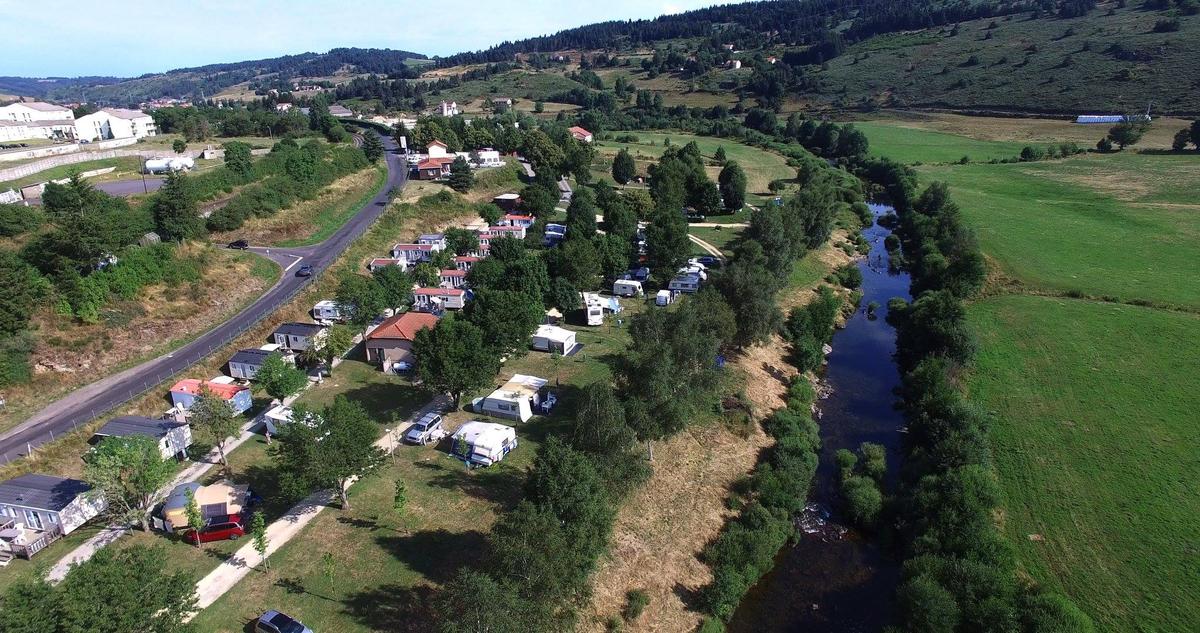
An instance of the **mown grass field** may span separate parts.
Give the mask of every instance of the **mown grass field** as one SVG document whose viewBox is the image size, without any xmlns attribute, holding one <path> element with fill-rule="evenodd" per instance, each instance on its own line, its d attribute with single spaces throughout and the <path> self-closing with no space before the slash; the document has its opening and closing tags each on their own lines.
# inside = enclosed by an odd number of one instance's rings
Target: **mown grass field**
<svg viewBox="0 0 1200 633">
<path fill-rule="evenodd" d="M 1017 157 L 1027 143 L 980 140 L 963 136 L 935 131 L 902 127 L 890 122 L 854 122 L 855 127 L 864 132 L 870 141 L 870 151 L 873 156 L 885 156 L 906 164 L 923 163 L 946 163 L 957 162 L 965 156 L 972 161 L 985 162 L 989 160 Z"/>
<path fill-rule="evenodd" d="M 1200 602 L 1200 574 L 1196 548 L 1200 540 L 1200 501 L 1195 486 L 1200 467 L 1200 431 L 1195 413 L 1200 407 L 1200 380 L 1196 351 L 1200 346 L 1200 316 L 1124 305 L 1030 296 L 1004 296 L 978 302 L 969 307 L 970 324 L 980 337 L 980 352 L 968 381 L 970 397 L 994 415 L 992 434 L 996 465 L 1004 496 L 1002 524 L 1026 571 L 1037 581 L 1062 590 L 1082 607 L 1103 631 L 1193 631 Z"/>
<path fill-rule="evenodd" d="M 923 167 L 919 169 L 922 182 L 944 180 L 951 185 L 953 195 L 998 271 L 1022 285 L 1059 293 L 1071 292 L 1195 308 L 1200 308 L 1200 287 L 1195 272 L 1200 250 L 1200 209 L 1193 194 L 1200 183 L 1200 156 L 1136 154 L 1129 151 L 1117 154 L 1080 156 L 1071 159 L 1018 164 Z"/>
</svg>

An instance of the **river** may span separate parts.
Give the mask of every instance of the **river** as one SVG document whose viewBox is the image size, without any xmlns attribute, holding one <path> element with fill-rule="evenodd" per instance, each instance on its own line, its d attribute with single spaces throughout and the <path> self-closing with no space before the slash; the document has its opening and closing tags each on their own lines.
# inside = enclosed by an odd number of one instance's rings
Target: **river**
<svg viewBox="0 0 1200 633">
<path fill-rule="evenodd" d="M 888 299 L 895 297 L 909 298 L 909 274 L 888 272 L 888 256 L 883 241 L 891 231 L 876 224 L 862 232 L 872 247 L 868 256 L 857 263 L 863 274 L 863 300 L 856 314 L 835 335 L 823 378 L 833 392 L 819 403 L 822 449 L 810 499 L 810 508 L 800 519 L 806 529 L 801 530 L 796 544 L 785 547 L 777 557 L 775 567 L 754 586 L 738 608 L 728 628 L 731 633 L 775 631 L 800 632 L 876 633 L 890 622 L 893 596 L 900 570 L 873 539 L 839 525 L 837 468 L 833 456 L 839 448 L 854 450 L 863 442 L 874 442 L 887 447 L 889 487 L 894 484 L 900 460 L 900 430 L 903 426 L 902 416 L 893 407 L 899 374 L 893 359 L 896 331 L 886 321 Z M 885 205 L 870 205 L 877 218 L 893 210 Z M 873 301 L 880 304 L 873 319 L 866 316 L 867 305 Z"/>
</svg>

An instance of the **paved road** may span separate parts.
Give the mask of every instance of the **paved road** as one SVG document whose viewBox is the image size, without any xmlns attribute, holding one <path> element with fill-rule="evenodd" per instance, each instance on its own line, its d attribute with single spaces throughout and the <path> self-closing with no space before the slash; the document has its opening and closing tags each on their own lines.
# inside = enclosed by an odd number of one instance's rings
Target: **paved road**
<svg viewBox="0 0 1200 633">
<path fill-rule="evenodd" d="M 124 404 L 148 389 L 184 370 L 231 340 L 288 301 L 314 278 L 296 278 L 293 269 L 285 272 L 280 281 L 252 304 L 227 321 L 175 351 L 117 374 L 79 388 L 35 414 L 16 428 L 0 436 L 0 464 L 26 455 L 30 447 L 34 448 Z M 407 168 L 392 139 L 383 136 L 388 172 L 387 181 L 379 193 L 350 220 L 326 241 L 314 246 L 290 249 L 271 249 L 270 257 L 286 267 L 298 262 L 314 266 L 317 275 L 326 268 L 383 213 L 387 205 L 389 190 L 405 186 Z"/>
</svg>

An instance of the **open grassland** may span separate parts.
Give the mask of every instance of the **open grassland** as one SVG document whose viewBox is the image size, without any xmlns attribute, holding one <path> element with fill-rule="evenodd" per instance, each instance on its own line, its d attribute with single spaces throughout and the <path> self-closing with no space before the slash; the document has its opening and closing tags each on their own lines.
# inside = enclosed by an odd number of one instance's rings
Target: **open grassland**
<svg viewBox="0 0 1200 633">
<path fill-rule="evenodd" d="M 1033 112 L 1095 113 L 1096 108 L 1143 112 L 1151 99 L 1158 110 L 1189 112 L 1200 110 L 1196 90 L 1180 90 L 1179 78 L 1191 76 L 1200 51 L 1200 16 L 1181 16 L 1179 32 L 1153 33 L 1155 23 L 1166 16 L 1163 12 L 1144 10 L 1142 3 L 1129 3 L 1125 9 L 1108 2 L 1082 18 L 1029 20 L 1030 14 L 963 22 L 958 25 L 875 37 L 852 46 L 817 75 L 823 83 L 822 99 L 850 104 L 868 98 L 900 107 L 913 106 L 968 108 L 988 107 Z M 1112 45 L 1119 45 L 1126 52 L 1119 55 Z"/>
<path fill-rule="evenodd" d="M 479 112 L 485 109 L 484 103 L 491 98 L 508 97 L 515 100 L 526 101 L 531 105 L 534 101 L 548 101 L 554 95 L 583 86 L 561 74 L 550 72 L 537 72 L 522 70 L 514 70 L 487 78 L 467 81 L 456 87 L 430 93 L 429 101 L 436 103 L 436 100 L 456 101 L 462 109 Z"/>
<path fill-rule="evenodd" d="M 1200 509 L 1195 483 L 1200 464 L 1196 449 L 1200 442 L 1196 413 L 1200 406 L 1200 381 L 1195 350 L 1200 348 L 1200 316 L 1138 307 L 1042 297 L 1012 296 L 990 298 L 969 306 L 969 322 L 980 337 L 980 353 L 968 380 L 970 397 L 994 415 L 993 442 L 1005 509 L 1003 524 L 1025 570 L 1039 582 L 1064 590 L 1106 631 L 1192 631 L 1200 604 L 1200 573 L 1196 564 Z"/>
<path fill-rule="evenodd" d="M 748 176 L 747 193 L 762 196 L 769 196 L 768 186 L 771 181 L 781 179 L 793 179 L 796 175 L 796 170 L 787 164 L 787 159 L 776 153 L 739 143 L 729 139 L 691 135 L 683 133 L 634 131 L 630 132 L 612 132 L 613 137 L 629 134 L 638 138 L 636 142 L 597 141 L 595 145 L 609 167 L 612 159 L 620 149 L 625 148 L 632 154 L 638 166 L 638 173 L 645 176 L 647 167 L 656 162 L 666 148 L 672 146 L 681 146 L 693 141 L 697 143 L 701 153 L 710 162 L 707 168 L 710 177 L 715 181 L 721 169 L 712 159 L 718 147 L 724 148 L 727 158 L 739 163 Z"/>
<path fill-rule="evenodd" d="M 864 132 L 870 141 L 870 151 L 873 156 L 884 156 L 906 164 L 923 163 L 945 163 L 956 162 L 966 156 L 972 161 L 984 161 L 1017 157 L 1026 143 L 982 140 L 936 131 L 907 127 L 889 122 L 869 122 L 854 122 L 855 127 Z"/>
<path fill-rule="evenodd" d="M 1200 310 L 1200 284 L 1195 273 L 1200 250 L 1200 209 L 1193 194 L 1200 183 L 1200 156 L 1126 153 L 1082 156 L 1064 160 L 1012 164 L 921 167 L 921 181 L 946 180 L 969 223 L 976 231 L 985 254 L 993 260 L 1007 280 L 1040 291 L 1110 297 L 1124 301 L 1140 300 Z"/>
<path fill-rule="evenodd" d="M 967 115 L 944 112 L 930 112 L 889 110 L 863 115 L 863 121 L 874 126 L 890 126 L 914 130 L 938 132 L 980 141 L 1010 142 L 1019 144 L 1018 149 L 1026 145 L 1043 145 L 1053 143 L 1074 142 L 1084 148 L 1094 147 L 1096 142 L 1108 132 L 1109 125 L 1077 125 L 1072 118 L 1023 118 Z M 1189 125 L 1189 120 L 1167 117 L 1155 117 L 1151 127 L 1137 144 L 1136 149 L 1169 149 L 1175 132 Z M 918 156 L 917 158 L 931 163 L 931 159 Z M 876 141 L 871 137 L 872 145 Z"/>
<path fill-rule="evenodd" d="M 122 178 L 135 178 L 139 176 L 142 163 L 142 159 L 135 157 L 120 157 L 89 161 L 53 167 L 12 181 L 0 182 L 0 190 L 23 187 L 32 184 L 67 178 L 76 173 L 113 167 L 115 171 L 89 178 L 88 182 L 99 182 Z M 11 166 L 3 163 L 0 168 Z"/>
</svg>

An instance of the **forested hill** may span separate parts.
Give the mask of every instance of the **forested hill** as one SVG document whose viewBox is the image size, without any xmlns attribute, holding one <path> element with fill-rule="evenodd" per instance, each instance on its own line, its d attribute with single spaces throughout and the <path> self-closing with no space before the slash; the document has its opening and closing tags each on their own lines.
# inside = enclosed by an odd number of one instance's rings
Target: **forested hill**
<svg viewBox="0 0 1200 633">
<path fill-rule="evenodd" d="M 767 44 L 790 46 L 811 46 L 835 57 L 846 44 L 863 40 L 877 34 L 932 27 L 956 22 L 1034 10 L 1044 5 L 1047 12 L 1079 12 L 1095 5 L 1094 0 L 1041 0 L 957 0 L 769 0 L 718 6 L 645 20 L 604 22 L 570 29 L 551 35 L 504 43 L 483 51 L 458 54 L 438 60 L 443 65 L 508 61 L 516 54 L 570 50 L 590 50 L 640 46 L 663 40 L 718 35 L 744 49 L 757 48 Z"/>
<path fill-rule="evenodd" d="M 183 68 L 126 79 L 97 77 L 34 79 L 17 77 L 0 77 L 0 93 L 66 101 L 106 101 L 121 104 L 161 97 L 195 97 L 202 94 L 210 96 L 227 87 L 253 80 L 284 84 L 293 79 L 327 77 L 342 72 L 365 74 L 372 73 L 397 78 L 415 76 L 407 62 L 428 59 L 424 54 L 401 50 L 385 49 L 337 48 L 324 53 L 309 52 L 272 58 Z"/>
</svg>

